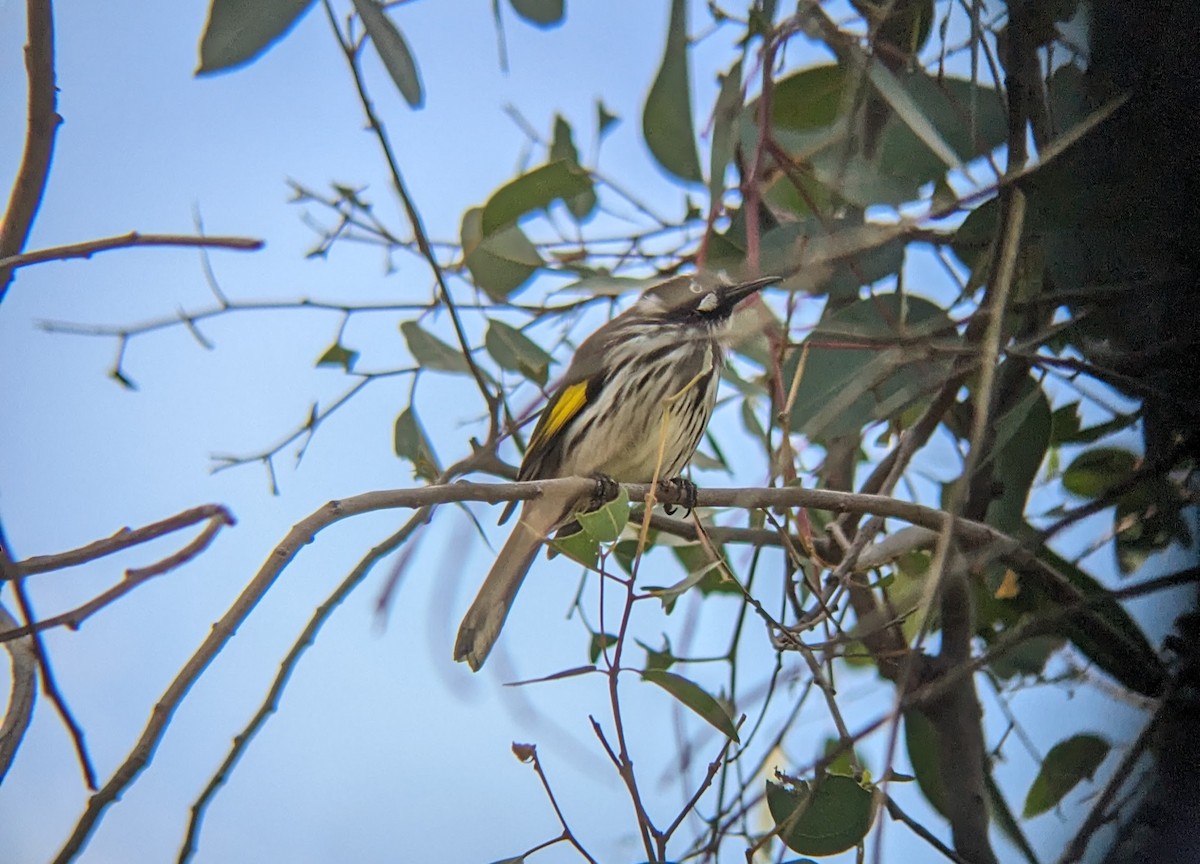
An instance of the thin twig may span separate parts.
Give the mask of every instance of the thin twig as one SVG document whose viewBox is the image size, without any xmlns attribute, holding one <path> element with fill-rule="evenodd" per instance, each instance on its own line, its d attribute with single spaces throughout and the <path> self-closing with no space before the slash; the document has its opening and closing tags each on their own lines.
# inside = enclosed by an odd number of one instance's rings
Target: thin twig
<svg viewBox="0 0 1200 864">
<path fill-rule="evenodd" d="M 240 732 L 234 736 L 232 745 L 226 757 L 191 807 L 187 831 L 177 859 L 180 864 L 189 860 L 195 853 L 204 816 L 216 793 L 226 783 L 241 757 L 269 717 L 277 710 L 280 699 L 303 653 L 314 643 L 320 630 L 336 609 L 379 561 L 397 548 L 427 521 L 431 506 L 419 510 L 397 531 L 369 551 L 326 599 L 318 606 L 284 658 L 273 682 L 256 713 Z"/>
<path fill-rule="evenodd" d="M 263 248 L 265 242 L 257 239 L 227 236 L 201 236 L 150 234 L 132 231 L 127 234 L 42 249 L 0 258 L 0 272 L 7 268 L 14 269 L 40 263 L 90 257 L 97 253 L 121 248 L 144 247 L 219 248 L 243 251 L 253 251 Z"/>
<path fill-rule="evenodd" d="M 178 568 L 206 550 L 222 527 L 233 525 L 233 519 L 225 509 L 214 504 L 193 510 L 135 532 L 128 531 L 84 548 L 110 547 L 106 551 L 94 553 L 87 561 L 130 546 L 132 542 L 115 543 L 140 532 L 142 536 L 136 543 L 145 542 L 166 532 L 158 529 L 170 523 L 172 532 L 199 520 L 185 518 L 202 512 L 208 523 L 200 534 L 178 551 L 147 567 L 128 569 L 122 581 L 77 607 L 63 613 L 36 621 L 0 634 L 1 642 L 60 626 L 75 630 L 88 618 L 152 578 Z M 18 572 L 23 572 L 26 561 L 17 565 Z M 68 555 L 76 555 L 82 550 L 75 550 Z M 55 558 L 60 556 L 45 556 L 45 558 Z M 83 563 L 75 559 L 74 564 Z"/>
<path fill-rule="evenodd" d="M 43 692 L 51 701 L 70 735 L 88 790 L 96 790 L 95 771 L 86 747 L 83 730 L 74 717 L 62 693 L 58 688 L 50 662 L 49 655 L 39 633 L 33 631 L 30 635 L 33 650 L 41 676 Z M 0 571 L 12 585 L 21 615 L 21 624 L 25 627 L 31 627 L 37 619 L 24 585 L 24 577 L 18 572 L 10 554 L 8 543 L 0 527 Z"/>
</svg>

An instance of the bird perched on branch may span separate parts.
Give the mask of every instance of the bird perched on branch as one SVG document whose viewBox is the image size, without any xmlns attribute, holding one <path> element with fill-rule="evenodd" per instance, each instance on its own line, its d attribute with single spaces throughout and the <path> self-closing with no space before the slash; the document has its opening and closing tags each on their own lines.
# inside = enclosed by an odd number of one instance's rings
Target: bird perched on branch
<svg viewBox="0 0 1200 864">
<path fill-rule="evenodd" d="M 618 482 L 644 483 L 677 479 L 700 442 L 713 411 L 723 359 L 723 340 L 729 335 L 731 315 L 739 302 L 780 278 L 772 277 L 734 283 L 721 276 L 702 273 L 674 276 L 648 287 L 632 307 L 600 327 L 579 346 L 564 376 L 536 424 L 517 478 L 524 481 L 575 476 L 594 476 Z M 541 497 L 525 502 L 519 520 L 460 625 L 453 656 L 478 671 L 492 649 L 527 572 L 542 542 L 553 532 L 572 520 L 581 502 Z"/>
</svg>

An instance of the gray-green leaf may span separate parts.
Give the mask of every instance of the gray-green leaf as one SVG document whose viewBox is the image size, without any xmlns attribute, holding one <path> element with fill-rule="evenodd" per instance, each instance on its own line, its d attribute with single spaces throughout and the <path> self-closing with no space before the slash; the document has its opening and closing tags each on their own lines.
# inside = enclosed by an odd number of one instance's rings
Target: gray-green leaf
<svg viewBox="0 0 1200 864">
<path fill-rule="evenodd" d="M 423 105 L 423 89 L 420 75 L 410 48 L 399 29 L 376 0 L 351 0 L 389 74 L 407 103 L 415 109 Z"/>
<path fill-rule="evenodd" d="M 399 327 L 414 358 L 420 367 L 450 372 L 466 373 L 470 371 L 466 360 L 461 353 L 426 331 L 416 321 L 404 321 Z"/>
<path fill-rule="evenodd" d="M 663 60 L 646 101 L 643 113 L 643 133 L 650 151 L 661 166 L 671 174 L 685 181 L 700 182 L 702 178 L 696 147 L 691 101 L 689 75 L 686 0 L 672 0 L 669 28 Z"/>
<path fill-rule="evenodd" d="M 565 202 L 593 189 L 591 179 L 583 169 L 565 160 L 558 160 L 539 167 L 514 179 L 495 192 L 484 207 L 481 222 L 482 234 L 487 237 L 514 225 L 522 216 L 533 211 L 547 208 L 554 200 L 561 199 Z"/>
<path fill-rule="evenodd" d="M 461 230 L 461 237 L 465 263 L 476 285 L 496 301 L 502 301 L 524 284 L 544 263 L 536 248 L 518 226 L 514 225 L 485 238 L 482 229 L 482 208 L 471 208 L 464 215 Z"/>
<path fill-rule="evenodd" d="M 1109 752 L 1110 746 L 1103 738 L 1089 734 L 1080 734 L 1058 743 L 1048 752 L 1026 798 L 1022 816 L 1029 818 L 1048 811 L 1054 807 L 1081 781 L 1092 777 Z"/>
<path fill-rule="evenodd" d="M 409 461 L 413 464 L 415 476 L 431 481 L 436 479 L 441 473 L 437 458 L 430 442 L 411 407 L 406 407 L 396 420 L 394 428 L 394 450 L 398 456 Z"/>
<path fill-rule="evenodd" d="M 520 17 L 529 22 L 543 28 L 561 24 L 565 14 L 565 0 L 510 0 L 514 10 Z"/>
<path fill-rule="evenodd" d="M 683 677 L 661 669 L 647 669 L 642 674 L 643 680 L 657 684 L 727 737 L 736 742 L 740 742 L 735 724 L 725 709 L 718 701 L 693 682 Z"/>
<path fill-rule="evenodd" d="M 519 330 L 499 320 L 493 320 L 489 324 L 485 339 L 485 347 L 494 360 L 504 369 L 517 372 L 543 386 L 546 384 L 551 356 Z"/>
<path fill-rule="evenodd" d="M 200 62 L 195 74 L 202 75 L 232 69 L 254 60 L 286 33 L 313 4 L 314 0 L 262 0 L 249 4 L 241 0 L 212 0 L 208 18 L 199 48 Z"/>
<path fill-rule="evenodd" d="M 866 836 L 873 820 L 872 793 L 850 777 L 827 774 L 815 791 L 808 782 L 798 782 L 793 790 L 768 780 L 767 785 L 767 802 L 772 818 L 781 828 L 780 837 L 789 848 L 802 854 L 821 856 L 833 855 L 855 846 Z M 803 808 L 802 812 L 793 817 L 797 808 Z"/>
</svg>

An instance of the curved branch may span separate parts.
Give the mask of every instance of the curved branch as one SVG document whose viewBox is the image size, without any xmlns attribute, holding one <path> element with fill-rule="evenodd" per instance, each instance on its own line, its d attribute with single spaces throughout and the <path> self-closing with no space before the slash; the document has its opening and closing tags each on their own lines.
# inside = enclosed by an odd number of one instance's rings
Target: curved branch
<svg viewBox="0 0 1200 864">
<path fill-rule="evenodd" d="M 0 730 L 0 784 L 11 766 L 30 721 L 36 696 L 37 660 L 31 637 L 7 642 L 5 646 L 10 655 L 12 684 L 7 708 Z M 0 605 L 0 637 L 18 627 L 19 623 L 4 607 Z"/>
<path fill-rule="evenodd" d="M 25 147 L 20 167 L 14 181 L 7 210 L 0 226 L 0 259 L 15 255 L 23 249 L 41 203 L 51 163 L 57 130 L 62 119 L 57 113 L 57 88 L 56 83 L 52 0 L 26 0 L 28 41 L 24 49 L 28 81 L 28 108 Z M 0 303 L 4 297 L 13 277 L 14 268 L 0 265 Z"/>
</svg>

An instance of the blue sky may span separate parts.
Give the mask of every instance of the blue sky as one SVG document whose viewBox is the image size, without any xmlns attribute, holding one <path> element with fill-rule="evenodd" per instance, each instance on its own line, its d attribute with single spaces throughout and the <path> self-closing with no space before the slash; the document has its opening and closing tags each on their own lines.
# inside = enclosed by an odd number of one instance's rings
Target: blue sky
<svg viewBox="0 0 1200 864">
<path fill-rule="evenodd" d="M 198 255 L 185 250 L 133 250 L 21 270 L 0 314 L 0 441 L 0 501 L 7 534 L 19 556 L 53 553 L 208 502 L 227 503 L 239 520 L 199 561 L 148 584 L 74 632 L 47 635 L 61 686 L 84 726 L 101 781 L 120 763 L 165 685 L 290 525 L 331 498 L 411 484 L 411 469 L 392 454 L 392 421 L 409 394 L 406 380 L 375 383 L 320 430 L 298 469 L 287 451 L 278 460 L 279 498 L 256 465 L 211 475 L 211 453 L 251 453 L 275 441 L 347 386 L 340 372 L 312 366 L 339 330 L 337 315 L 305 311 L 230 315 L 202 327 L 217 350 L 205 351 L 181 327 L 138 338 L 127 349 L 123 367 L 140 389 L 131 393 L 107 378 L 117 347 L 113 340 L 45 333 L 41 320 L 118 325 L 212 304 Z M 509 754 L 510 741 L 535 741 L 571 825 L 603 861 L 637 858 L 628 801 L 590 733 L 585 716 L 608 717 L 604 692 L 584 678 L 518 691 L 498 684 L 579 664 L 585 642 L 579 622 L 563 620 L 578 582 L 564 563 L 540 565 L 506 629 L 499 654 L 478 677 L 449 660 L 454 628 L 491 559 L 468 519 L 448 509 L 425 539 L 385 627 L 374 613 L 385 565 L 340 609 L 298 669 L 280 707 L 208 814 L 198 861 L 494 860 L 556 835 L 558 826 L 532 771 Z M 213 270 L 227 295 L 246 300 L 317 298 L 366 303 L 427 298 L 432 280 L 421 262 L 397 254 L 393 273 L 375 250 L 341 245 L 326 260 L 304 258 L 315 239 L 288 198 L 288 178 L 322 189 L 331 181 L 363 186 L 390 226 L 404 224 L 324 15 L 316 8 L 264 58 L 241 71 L 199 80 L 192 77 L 206 4 L 59 4 L 56 21 L 62 126 L 50 183 L 29 249 L 131 231 L 192 233 L 196 211 L 210 233 L 262 237 L 268 245 L 260 254 L 213 252 Z M 682 193 L 656 170 L 639 137 L 641 104 L 662 52 L 667 5 L 646 3 L 570 4 L 565 27 L 540 32 L 505 10 L 510 72 L 500 74 L 490 2 L 410 3 L 392 12 L 416 53 L 427 91 L 425 109 L 412 113 L 392 90 L 376 61 L 368 64 L 373 95 L 431 236 L 455 240 L 462 213 L 514 174 L 527 141 L 502 108 L 511 103 L 547 138 L 555 111 L 572 122 L 582 154 L 592 154 L 597 97 L 622 119 L 603 145 L 599 165 L 668 215 L 682 211 Z M 104 819 L 82 861 L 169 860 L 180 844 L 188 807 L 265 691 L 282 656 L 312 611 L 367 549 L 392 532 L 407 514 L 381 513 L 336 525 L 302 553 L 184 702 L 152 765 Z M 0 792 L 0 848 L 11 861 L 43 861 L 57 849 L 87 799 L 64 731 L 42 699 L 20 758 Z M 665 814 L 680 796 L 661 746 L 686 728 L 708 761 L 718 744 L 655 689 L 632 684 L 627 697 L 652 799 Z M 24 112 L 23 3 L 0 2 L 0 175 L 7 182 L 19 160 Z M 60 611 L 180 545 L 174 538 L 72 571 L 34 577 L 29 586 L 40 612 Z M 465 378 L 424 378 L 417 404 L 445 463 L 461 455 L 482 410 Z M 342 341 L 362 353 L 361 368 L 388 368 L 408 362 L 395 315 L 357 316 Z M 731 57 L 725 33 L 695 51 L 695 99 L 702 115 L 715 97 L 714 64 Z M 887 708 L 891 693 L 867 675 L 848 675 L 845 692 Z M 1121 716 L 1123 706 L 1063 692 L 1049 695 L 1049 712 L 1087 705 Z M 717 601 L 685 613 L 703 646 L 703 622 L 730 609 Z M 812 747 L 790 757 L 811 760 L 830 729 L 814 712 Z M 1029 826 L 1036 841 L 1051 842 L 1056 830 L 1051 815 Z M 537 856 L 538 863 L 577 860 L 565 846 Z M 915 851 L 903 828 L 888 824 L 888 842 Z M 667 628 L 645 609 L 641 633 Z M 495 543 L 494 510 L 476 510 Z M 746 463 L 742 482 L 756 482 L 762 466 Z M 999 773 L 1029 772 L 1018 758 Z M 1004 723 L 989 716 L 993 742 Z M 1064 733 L 1049 729 L 1043 750 Z"/>
</svg>

